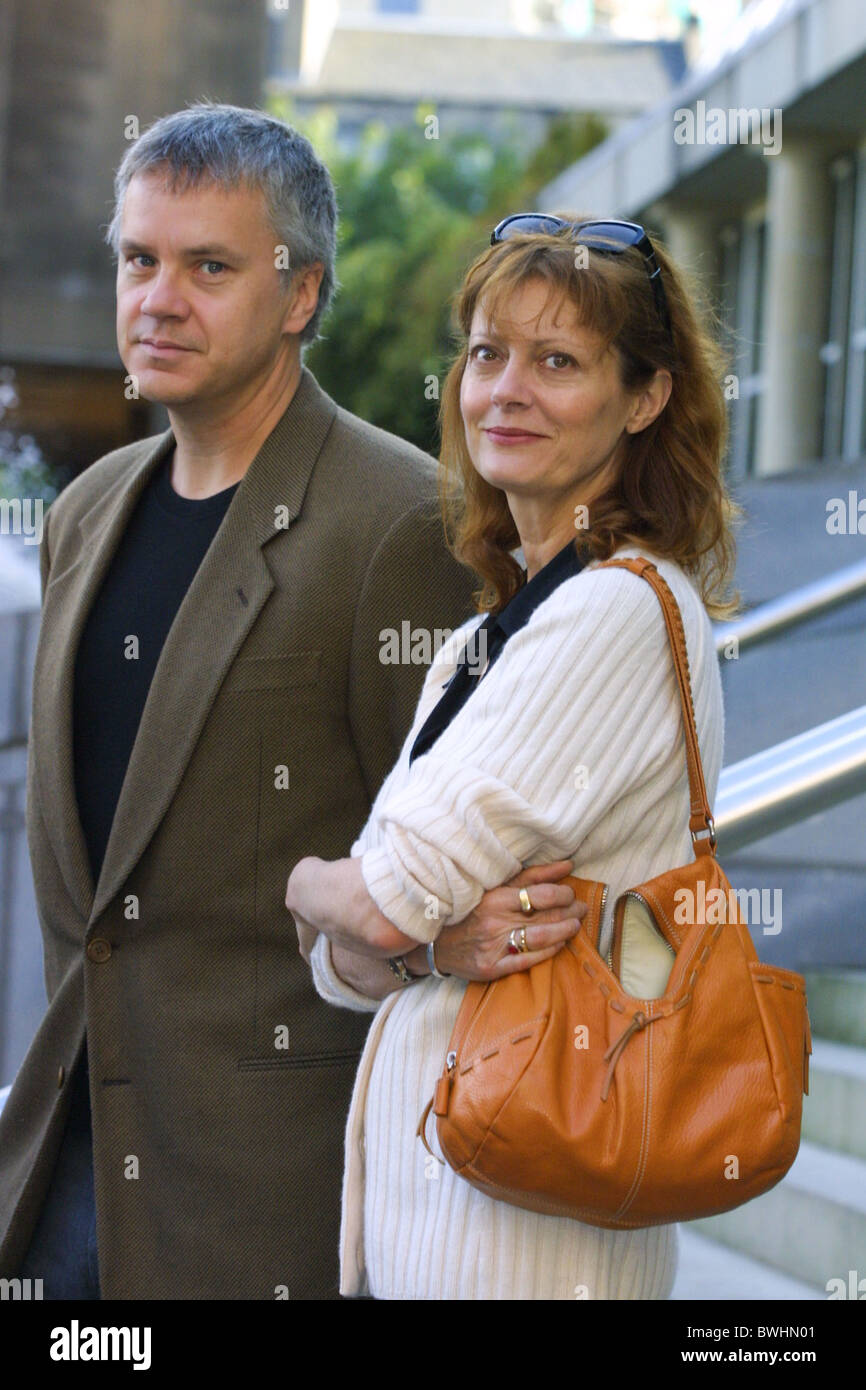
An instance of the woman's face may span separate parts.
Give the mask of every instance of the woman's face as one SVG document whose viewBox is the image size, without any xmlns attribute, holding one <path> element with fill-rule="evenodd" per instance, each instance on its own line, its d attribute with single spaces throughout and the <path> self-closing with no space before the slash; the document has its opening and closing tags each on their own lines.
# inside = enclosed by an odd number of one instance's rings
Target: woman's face
<svg viewBox="0 0 866 1390">
<path fill-rule="evenodd" d="M 476 308 L 469 337 L 468 358 L 461 385 L 461 407 L 468 449 L 474 465 L 487 482 L 513 496 L 552 501 L 568 496 L 576 504 L 589 501 L 619 465 L 618 446 L 627 428 L 633 428 L 640 414 L 639 395 L 627 393 L 621 385 L 616 357 L 612 350 L 601 351 L 597 336 L 578 323 L 574 306 L 565 298 L 558 300 L 543 280 L 533 278 L 520 287 L 500 310 L 495 326 L 488 321 L 482 295 Z"/>
</svg>

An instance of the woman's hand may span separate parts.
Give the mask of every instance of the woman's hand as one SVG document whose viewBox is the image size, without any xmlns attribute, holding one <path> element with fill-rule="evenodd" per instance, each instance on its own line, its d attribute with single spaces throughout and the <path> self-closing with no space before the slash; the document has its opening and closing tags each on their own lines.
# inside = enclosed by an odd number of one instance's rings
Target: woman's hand
<svg viewBox="0 0 866 1390">
<path fill-rule="evenodd" d="M 487 891 L 475 909 L 461 922 L 443 928 L 435 944 L 435 963 L 442 974 L 451 974 L 464 979 L 488 982 L 530 967 L 556 954 L 575 934 L 588 909 L 587 903 L 576 899 L 570 886 L 557 882 L 572 872 L 572 861 L 559 861 L 550 864 L 533 866 L 523 870 L 501 887 Z M 527 953 L 510 954 L 508 949 L 510 934 L 525 928 Z M 530 916 L 522 911 L 519 894 L 521 888 L 527 888 L 534 911 Z M 411 955 L 407 960 L 409 968 L 414 968 Z"/>
</svg>

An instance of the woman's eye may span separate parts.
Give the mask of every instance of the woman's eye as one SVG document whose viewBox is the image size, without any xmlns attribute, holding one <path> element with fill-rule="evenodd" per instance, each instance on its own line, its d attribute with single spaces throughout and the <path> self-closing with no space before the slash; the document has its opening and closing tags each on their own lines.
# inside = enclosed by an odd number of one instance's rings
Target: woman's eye
<svg viewBox="0 0 866 1390">
<path fill-rule="evenodd" d="M 555 370 L 561 370 L 568 367 L 577 365 L 575 360 L 570 354 L 558 352 L 549 354 L 545 360 L 553 365 Z"/>
<path fill-rule="evenodd" d="M 471 359 L 477 362 L 486 363 L 492 360 L 495 354 L 492 348 L 485 344 L 476 344 L 471 349 L 469 354 Z"/>
</svg>

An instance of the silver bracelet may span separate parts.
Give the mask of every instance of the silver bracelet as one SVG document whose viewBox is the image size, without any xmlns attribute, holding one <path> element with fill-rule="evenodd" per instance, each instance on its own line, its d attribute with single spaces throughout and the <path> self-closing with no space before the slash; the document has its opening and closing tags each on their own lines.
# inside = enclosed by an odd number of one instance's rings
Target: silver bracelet
<svg viewBox="0 0 866 1390">
<path fill-rule="evenodd" d="M 438 979 L 442 980 L 452 977 L 448 974 L 444 974 L 437 968 L 434 950 L 435 942 L 429 942 L 426 947 L 427 962 L 432 975 Z"/>
</svg>

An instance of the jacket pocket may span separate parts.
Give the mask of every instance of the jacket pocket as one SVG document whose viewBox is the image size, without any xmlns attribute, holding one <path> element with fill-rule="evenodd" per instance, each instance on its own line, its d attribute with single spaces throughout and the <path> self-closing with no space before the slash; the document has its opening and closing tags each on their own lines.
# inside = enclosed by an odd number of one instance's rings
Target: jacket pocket
<svg viewBox="0 0 866 1390">
<path fill-rule="evenodd" d="M 322 652 L 318 650 L 289 652 L 281 656 L 240 657 L 233 663 L 222 684 L 221 694 L 232 694 L 250 691 L 262 691 L 284 689 L 313 684 L 319 680 Z"/>
<path fill-rule="evenodd" d="M 274 1071 L 345 1065 L 350 1062 L 356 1064 L 360 1061 L 361 1051 L 354 1049 L 331 1052 L 278 1057 L 251 1057 L 239 1059 L 236 1066 L 239 1071 Z"/>
</svg>

